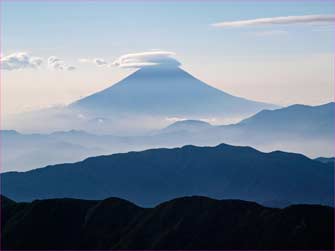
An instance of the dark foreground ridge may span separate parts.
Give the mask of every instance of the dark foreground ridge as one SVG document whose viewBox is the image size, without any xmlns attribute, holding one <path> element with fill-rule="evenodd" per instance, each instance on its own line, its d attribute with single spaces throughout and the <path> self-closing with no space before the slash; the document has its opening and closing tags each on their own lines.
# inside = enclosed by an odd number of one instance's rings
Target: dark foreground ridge
<svg viewBox="0 0 335 251">
<path fill-rule="evenodd" d="M 324 249 L 333 249 L 333 208 L 325 206 L 313 205 L 294 205 L 283 209 L 267 208 L 255 203 L 238 200 L 216 200 L 205 197 L 192 196 L 175 199 L 161 204 L 153 208 L 142 208 L 125 200 L 114 198 L 98 201 L 71 199 L 60 199 L 38 200 L 28 203 L 17 203 L 2 196 L 2 249 L 19 249 L 24 250 L 35 249 L 55 250 L 68 249 L 195 249 Z"/>
</svg>

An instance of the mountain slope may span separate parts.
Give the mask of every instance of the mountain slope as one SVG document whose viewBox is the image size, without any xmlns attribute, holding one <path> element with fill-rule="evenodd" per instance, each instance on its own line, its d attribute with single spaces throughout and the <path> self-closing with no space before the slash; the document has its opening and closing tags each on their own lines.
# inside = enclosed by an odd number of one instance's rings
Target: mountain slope
<svg viewBox="0 0 335 251">
<path fill-rule="evenodd" d="M 327 156 L 332 157 L 334 154 L 334 115 L 335 111 L 333 102 L 325 104 L 317 106 L 295 105 L 284 108 L 273 110 L 264 110 L 249 118 L 242 121 L 236 125 L 228 126 L 222 126 L 218 133 L 222 135 L 227 135 L 225 142 L 237 144 L 250 145 L 262 150 L 270 151 L 277 149 L 287 151 L 303 153 L 314 158 L 320 156 Z"/>
<path fill-rule="evenodd" d="M 13 172 L 2 174 L 2 191 L 4 195 L 19 201 L 29 201 L 35 199 L 69 197 L 91 199 L 101 199 L 112 196 L 121 197 L 142 205 L 153 205 L 165 200 L 186 195 L 204 195 L 216 198 L 233 198 L 251 200 L 259 202 L 270 201 L 289 201 L 293 203 L 312 203 L 332 205 L 333 197 L 333 170 L 329 165 L 309 159 L 303 155 L 281 152 L 263 153 L 249 147 L 239 147 L 222 144 L 215 147 L 202 147 L 188 146 L 172 149 L 158 149 L 90 158 L 78 163 L 56 165 L 21 173 Z"/>
<path fill-rule="evenodd" d="M 329 103 L 317 106 L 296 105 L 274 110 L 264 110 L 256 114 L 251 117 L 240 122 L 238 126 L 250 129 L 271 131 L 273 133 L 278 133 L 282 132 L 287 134 L 298 133 L 305 136 L 314 136 L 327 135 L 328 137 L 334 135 L 334 109 L 335 105 L 334 101 Z"/>
<path fill-rule="evenodd" d="M 168 68 L 154 67 L 144 67 L 112 86 L 104 90 L 77 101 L 69 106 L 70 108 L 82 110 L 92 111 L 105 114 L 119 113 L 164 116 L 214 116 L 249 115 L 266 108 L 270 109 L 276 107 L 273 105 L 256 102 L 233 96 L 210 86 L 192 76 L 192 75 L 177 67 Z"/>
<path fill-rule="evenodd" d="M 333 209 L 329 207 L 313 205 L 296 205 L 281 209 L 267 208 L 252 202 L 233 200 L 215 200 L 204 197 L 187 197 L 175 199 L 161 204 L 153 208 L 142 208 L 122 199 L 112 198 L 101 201 L 91 201 L 68 199 L 59 199 L 36 201 L 29 203 L 16 203 L 2 198 L 2 249 L 17 250 L 32 250 L 93 249 L 99 250 L 116 249 L 168 250 L 223 249 L 297 249 L 303 250 L 310 249 L 326 250 L 333 248 Z"/>
</svg>

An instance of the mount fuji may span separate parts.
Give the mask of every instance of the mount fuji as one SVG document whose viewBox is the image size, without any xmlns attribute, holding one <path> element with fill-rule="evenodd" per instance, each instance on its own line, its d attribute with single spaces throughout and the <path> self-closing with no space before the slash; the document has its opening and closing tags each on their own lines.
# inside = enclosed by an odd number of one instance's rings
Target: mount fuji
<svg viewBox="0 0 335 251">
<path fill-rule="evenodd" d="M 277 107 L 273 105 L 249 100 L 231 95 L 204 83 L 177 66 L 171 67 L 151 66 L 141 68 L 126 78 L 106 89 L 72 103 L 69 107 L 73 109 L 77 109 L 89 112 L 98 113 L 102 115 L 119 114 L 130 114 L 154 116 L 180 116 L 189 118 L 206 117 L 221 117 L 246 116 L 251 115 L 263 109 L 272 109 Z"/>
<path fill-rule="evenodd" d="M 247 117 L 251 116 L 264 109 L 272 110 L 279 107 L 272 104 L 258 102 L 234 96 L 211 86 L 196 78 L 176 65 L 176 66 L 157 65 L 142 67 L 119 82 L 107 88 L 62 107 L 49 108 L 22 114 L 7 120 L 5 128 L 21 131 L 49 133 L 55 131 L 67 131 L 71 129 L 81 130 L 101 134 L 128 135 L 138 135 L 165 127 L 175 119 L 202 120 L 215 120 L 221 124 L 238 121 Z M 48 123 L 39 123 L 39 121 L 48 121 Z"/>
</svg>

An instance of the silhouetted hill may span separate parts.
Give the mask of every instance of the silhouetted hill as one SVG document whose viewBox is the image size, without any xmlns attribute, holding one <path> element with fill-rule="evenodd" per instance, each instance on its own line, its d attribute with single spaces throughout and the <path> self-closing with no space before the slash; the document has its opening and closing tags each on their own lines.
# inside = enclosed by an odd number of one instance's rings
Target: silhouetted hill
<svg viewBox="0 0 335 251">
<path fill-rule="evenodd" d="M 260 202 L 273 201 L 288 201 L 292 203 L 311 203 L 332 205 L 333 199 L 333 168 L 326 164 L 312 160 L 302 155 L 277 151 L 269 153 L 263 153 L 249 147 L 240 147 L 223 144 L 214 147 L 207 147 L 185 146 L 181 148 L 167 149 L 155 149 L 138 152 L 133 152 L 88 158 L 84 161 L 71 164 L 61 164 L 38 169 L 26 172 L 11 172 L 2 174 L 2 194 L 18 201 L 30 201 L 34 199 L 59 198 L 65 197 L 89 199 L 102 199 L 112 196 L 121 197 L 142 205 L 151 206 L 160 202 L 185 195 L 203 195 L 221 199 L 228 198 L 235 198 Z"/>
<path fill-rule="evenodd" d="M 297 249 L 303 250 L 310 249 L 324 250 L 333 248 L 333 209 L 325 206 L 311 205 L 296 205 L 281 209 L 267 208 L 252 202 L 236 200 L 216 200 L 204 197 L 184 197 L 165 202 L 153 208 L 142 208 L 122 199 L 112 198 L 101 201 L 91 201 L 72 199 L 37 200 L 30 203 L 16 203 L 2 198 L 2 249 L 17 250 L 28 250 L 97 249 L 101 250 L 112 249 L 171 250 L 185 249 L 189 250 L 202 249 Z"/>
</svg>

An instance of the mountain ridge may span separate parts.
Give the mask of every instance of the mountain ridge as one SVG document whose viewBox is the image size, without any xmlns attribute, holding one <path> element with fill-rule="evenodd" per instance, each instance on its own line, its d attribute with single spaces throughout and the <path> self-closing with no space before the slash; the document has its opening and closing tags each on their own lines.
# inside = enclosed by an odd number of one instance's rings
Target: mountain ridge
<svg viewBox="0 0 335 251">
<path fill-rule="evenodd" d="M 329 165 L 310 159 L 303 155 L 299 154 L 280 152 L 264 153 L 250 147 L 238 147 L 225 144 L 221 144 L 215 147 L 205 147 L 187 146 L 170 149 L 165 148 L 151 149 L 139 152 L 131 152 L 88 158 L 81 162 L 55 165 L 24 172 L 10 172 L 2 174 L 2 195 L 21 201 L 28 201 L 39 198 L 72 197 L 86 199 L 101 199 L 112 196 L 122 197 L 142 205 L 152 205 L 161 201 L 186 195 L 203 195 L 222 199 L 226 197 L 255 201 L 261 203 L 268 201 L 289 201 L 293 203 L 313 203 L 331 205 L 333 201 L 333 171 Z M 62 188 L 58 184 L 58 180 L 62 180 Z M 123 185 L 127 180 L 128 186 Z"/>
<path fill-rule="evenodd" d="M 18 203 L 1 196 L 2 215 L 2 249 L 9 250 L 17 249 L 22 250 L 48 250 L 52 249 L 65 250 L 96 250 L 119 249 L 133 250 L 137 249 L 146 250 L 189 250 L 256 249 L 297 249 L 301 250 L 314 249 L 324 250 L 333 248 L 333 208 L 316 205 L 294 205 L 281 209 L 265 207 L 253 202 L 238 200 L 218 200 L 202 196 L 192 196 L 177 198 L 162 203 L 151 208 L 142 208 L 133 203 L 123 199 L 111 198 L 99 201 L 95 200 L 63 199 L 36 200 L 30 203 Z"/>
</svg>

